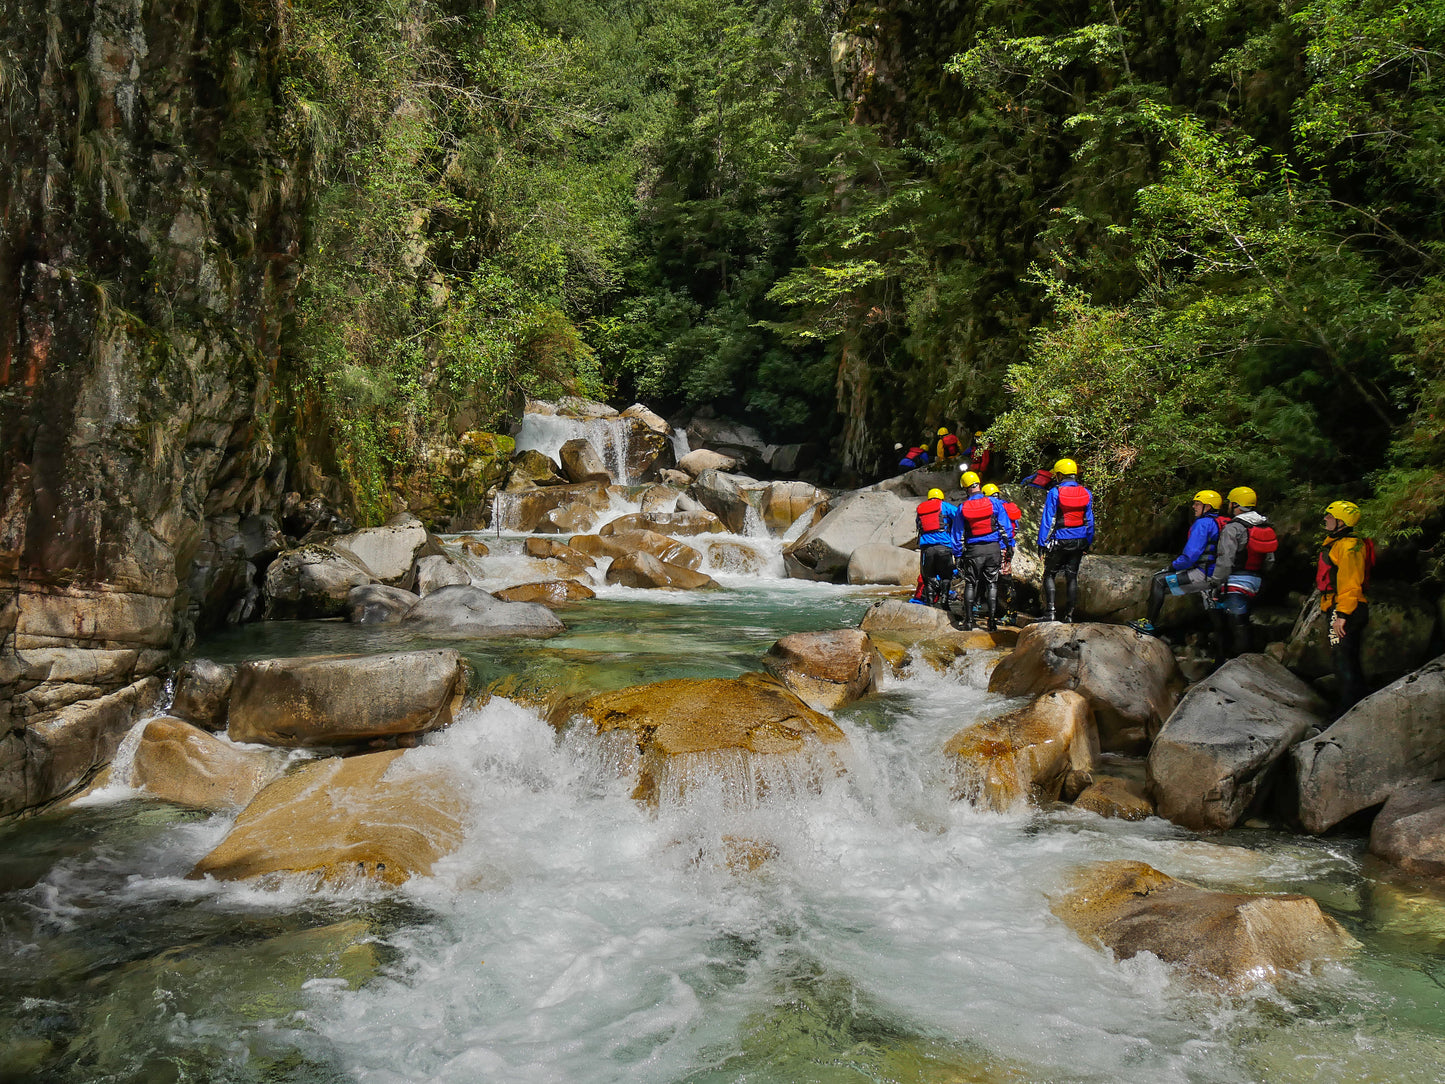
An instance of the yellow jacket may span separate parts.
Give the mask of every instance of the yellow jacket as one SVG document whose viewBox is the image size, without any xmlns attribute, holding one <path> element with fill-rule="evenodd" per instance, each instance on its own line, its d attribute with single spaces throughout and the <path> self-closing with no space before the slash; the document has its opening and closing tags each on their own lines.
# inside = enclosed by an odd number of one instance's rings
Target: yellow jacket
<svg viewBox="0 0 1445 1084">
<path fill-rule="evenodd" d="M 1352 613 L 1358 605 L 1368 601 L 1365 594 L 1365 581 L 1366 573 L 1365 546 L 1362 540 L 1352 535 L 1327 540 L 1320 550 L 1317 584 L 1321 591 L 1321 609 L 1326 612 L 1332 610 L 1341 615 Z"/>
</svg>

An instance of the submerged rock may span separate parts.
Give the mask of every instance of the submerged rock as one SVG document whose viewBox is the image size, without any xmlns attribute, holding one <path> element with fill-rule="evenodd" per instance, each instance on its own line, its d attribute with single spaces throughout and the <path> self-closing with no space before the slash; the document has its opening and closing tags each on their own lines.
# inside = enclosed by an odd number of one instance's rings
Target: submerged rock
<svg viewBox="0 0 1445 1084">
<path fill-rule="evenodd" d="M 759 550 L 746 543 L 729 540 L 705 541 L 707 563 L 714 571 L 737 575 L 758 573 L 766 566 L 767 558 Z"/>
<path fill-rule="evenodd" d="M 418 601 L 418 596 L 410 591 L 378 584 L 372 584 L 352 588 L 348 595 L 347 619 L 353 623 L 367 625 L 388 624 L 400 621 Z"/>
<path fill-rule="evenodd" d="M 1316 962 L 1342 958 L 1359 944 L 1310 897 L 1300 895 L 1266 896 L 1211 891 L 1176 880 L 1139 861 L 1115 861 L 1082 870 L 1068 892 L 1053 902 L 1053 912 L 1086 941 L 1108 948 L 1122 961 L 1146 951 L 1175 966 L 1194 980 L 1227 991 L 1242 991 L 1305 970 Z"/>
<path fill-rule="evenodd" d="M 1311 727 L 1320 725 L 1327 706 L 1311 688 L 1270 657 L 1254 653 L 1231 660 L 1212 675 L 1190 689 L 1155 738 L 1148 759 L 1150 790 L 1160 815 L 1192 830 L 1225 830 L 1236 824 L 1266 791 L 1280 761 Z"/>
<path fill-rule="evenodd" d="M 1024 708 L 958 732 L 945 744 L 944 753 L 952 762 L 955 780 L 952 796 L 995 811 L 1007 811 L 1025 803 L 1040 804 L 1056 800 L 1067 790 L 1070 796 L 1078 794 L 1092 781 L 1092 772 L 1100 751 L 1091 708 L 1086 699 L 1073 691 L 1057 691 L 1043 695 Z"/>
<path fill-rule="evenodd" d="M 684 567 L 666 563 L 646 552 L 631 552 L 615 559 L 606 574 L 606 582 L 636 588 L 656 588 L 686 590 L 710 589 L 718 586 L 711 577 Z"/>
<path fill-rule="evenodd" d="M 761 797 L 779 787 L 809 787 L 819 785 L 822 773 L 841 771 L 841 765 L 828 749 L 846 747 L 846 736 L 830 719 L 811 708 L 776 679 L 758 673 L 734 679 L 680 679 L 599 694 L 582 703 L 579 713 L 594 725 L 599 735 L 625 731 L 637 749 L 638 784 L 633 797 L 651 802 L 681 800 L 690 789 L 710 779 L 728 781 L 732 798 L 746 804 L 750 797 Z"/>
<path fill-rule="evenodd" d="M 542 559 L 554 559 L 561 560 L 580 570 L 585 570 L 594 567 L 596 562 L 592 557 L 571 545 L 556 539 L 534 537 L 524 540 L 524 552 L 530 556 Z"/>
<path fill-rule="evenodd" d="M 279 555 L 268 567 L 265 580 L 266 614 L 271 619 L 341 617 L 346 611 L 348 597 L 352 588 L 374 582 L 372 572 L 353 555 L 316 544 L 307 544 Z"/>
<path fill-rule="evenodd" d="M 1445 876 L 1445 780 L 1403 788 L 1392 794 L 1372 824 L 1369 845 L 1371 853 L 1411 873 L 1435 877 Z"/>
<path fill-rule="evenodd" d="M 778 640 L 763 658 L 764 665 L 810 706 L 823 710 L 835 709 L 875 691 L 884 662 L 866 632 L 854 630 L 791 634 Z"/>
<path fill-rule="evenodd" d="M 417 735 L 451 725 L 467 689 L 467 666 L 457 651 L 446 649 L 370 655 L 318 656 L 248 662 L 238 668 L 229 706 L 228 736 L 236 742 L 256 742 L 292 748 L 346 744 Z"/>
<path fill-rule="evenodd" d="M 1122 626 L 1050 622 L 1030 625 L 1021 632 L 1013 652 L 1001 662 L 990 677 L 989 690 L 1007 696 L 1028 696 L 1055 689 L 1073 689 L 1085 696 L 1092 706 L 1104 750 L 1141 751 L 1173 711 L 1178 701 L 1182 679 L 1172 652 L 1164 642 Z"/>
<path fill-rule="evenodd" d="M 175 680 L 175 694 L 169 711 L 172 715 L 205 729 L 217 731 L 225 729 L 227 705 L 236 670 L 234 665 L 219 664 L 208 659 L 196 658 L 187 661 L 178 669 Z"/>
<path fill-rule="evenodd" d="M 366 877 L 397 885 L 413 876 L 429 874 L 437 861 L 461 844 L 464 805 L 450 780 L 412 769 L 403 751 L 395 750 L 344 758 L 329 758 L 308 762 L 263 789 L 238 817 L 230 833 L 194 867 L 189 876 L 234 880 L 282 874 L 313 874 L 328 882 L 347 882 Z"/>
<path fill-rule="evenodd" d="M 432 635 L 472 638 L 516 637 L 549 637 L 559 634 L 566 626 L 544 606 L 536 603 L 506 602 L 475 586 L 454 585 L 440 588 L 417 603 L 403 618 L 403 624 Z"/>
<path fill-rule="evenodd" d="M 561 581 L 554 580 L 519 585 L 494 592 L 496 598 L 509 602 L 522 602 L 539 603 L 549 607 L 594 598 L 596 593 L 590 588 L 576 581 Z"/>
<path fill-rule="evenodd" d="M 281 770 L 281 755 L 258 749 L 239 748 L 179 719 L 161 716 L 145 724 L 136 747 L 130 771 L 130 784 L 158 799 L 189 808 L 214 812 L 245 806 Z"/>
</svg>

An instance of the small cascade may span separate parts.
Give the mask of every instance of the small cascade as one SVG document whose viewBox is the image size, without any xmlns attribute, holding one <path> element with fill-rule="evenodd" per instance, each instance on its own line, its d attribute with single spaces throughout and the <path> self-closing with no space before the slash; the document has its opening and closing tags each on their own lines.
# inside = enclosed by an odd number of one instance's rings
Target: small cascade
<svg viewBox="0 0 1445 1084">
<path fill-rule="evenodd" d="M 746 537 L 755 538 L 769 538 L 770 534 L 759 512 L 751 500 L 746 500 L 741 534 Z"/>
<path fill-rule="evenodd" d="M 518 527 L 515 517 L 517 506 L 517 495 L 503 491 L 499 489 L 494 497 L 490 523 L 493 531 L 515 531 Z"/>
<path fill-rule="evenodd" d="M 567 441 L 579 438 L 586 439 L 598 453 L 616 482 L 625 485 L 635 482 L 628 472 L 633 421 L 619 416 L 600 418 L 584 418 L 530 413 L 524 415 L 516 444 L 517 451 L 535 450 L 560 463 L 560 449 Z"/>
<path fill-rule="evenodd" d="M 678 427 L 673 429 L 670 435 L 670 440 L 675 458 L 679 461 L 691 451 L 690 444 L 685 429 Z"/>
</svg>

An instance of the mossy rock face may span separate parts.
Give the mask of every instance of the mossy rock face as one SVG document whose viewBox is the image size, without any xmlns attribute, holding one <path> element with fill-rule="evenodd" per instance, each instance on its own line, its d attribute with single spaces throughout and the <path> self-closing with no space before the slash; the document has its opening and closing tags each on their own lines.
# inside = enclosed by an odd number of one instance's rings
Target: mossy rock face
<svg viewBox="0 0 1445 1084">
<path fill-rule="evenodd" d="M 417 461 L 396 472 L 393 489 L 396 499 L 429 526 L 454 531 L 474 530 L 483 525 L 489 506 L 488 492 L 506 479 L 516 442 L 509 436 L 478 430 L 465 432 L 460 438 L 438 438 L 424 445 Z"/>
</svg>

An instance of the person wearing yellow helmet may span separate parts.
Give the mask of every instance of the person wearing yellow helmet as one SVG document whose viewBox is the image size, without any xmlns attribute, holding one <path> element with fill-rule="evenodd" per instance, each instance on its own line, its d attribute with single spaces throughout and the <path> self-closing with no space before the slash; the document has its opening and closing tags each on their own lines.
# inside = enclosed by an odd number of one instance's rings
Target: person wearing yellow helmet
<svg viewBox="0 0 1445 1084">
<path fill-rule="evenodd" d="M 936 446 L 937 458 L 940 462 L 950 463 L 960 455 L 962 450 L 960 443 L 957 437 L 951 433 L 947 427 L 940 427 L 937 432 L 938 441 Z"/>
<path fill-rule="evenodd" d="M 1366 692 L 1366 684 L 1362 659 L 1363 635 L 1369 620 L 1369 605 L 1366 593 L 1374 562 L 1373 540 L 1357 537 L 1354 531 L 1360 520 L 1360 509 L 1350 501 L 1334 501 L 1324 508 L 1323 522 L 1327 534 L 1318 554 L 1316 587 L 1320 594 L 1320 608 L 1325 613 L 1332 661 L 1339 680 L 1338 709 L 1340 714 L 1352 707 Z"/>
<path fill-rule="evenodd" d="M 925 604 L 946 606 L 948 585 L 952 579 L 955 567 L 952 540 L 959 511 L 957 506 L 945 500 L 942 489 L 932 488 L 916 508 L 916 521 L 919 537 L 920 569 L 924 590 L 920 600 Z"/>
<path fill-rule="evenodd" d="M 978 473 L 966 470 L 960 479 L 966 498 L 961 502 L 953 539 L 954 551 L 964 577 L 964 607 L 962 629 L 974 629 L 974 600 L 982 601 L 989 631 L 997 629 L 997 582 L 1005 554 L 1011 557 L 1014 548 L 1012 525 L 998 498 L 984 495 Z"/>
<path fill-rule="evenodd" d="M 1010 623 L 1009 615 L 1012 607 L 1014 588 L 1012 573 L 1012 559 L 1015 549 L 1011 544 L 1004 554 L 999 573 L 995 615 L 998 620 Z M 996 500 L 1002 509 L 1001 525 L 1007 517 L 1007 527 L 1011 543 L 1016 542 L 1018 525 L 1022 517 L 1022 510 L 995 484 L 987 483 L 982 486 L 982 493 Z"/>
<path fill-rule="evenodd" d="M 918 467 L 925 466 L 930 462 L 929 455 L 926 449 L 919 445 L 914 445 L 901 455 L 899 462 L 900 469 L 905 472 L 910 471 Z M 903 450 L 902 443 L 895 443 L 895 454 Z"/>
<path fill-rule="evenodd" d="M 1220 528 L 1216 515 L 1224 500 L 1216 491 L 1205 489 L 1196 493 L 1191 504 L 1193 518 L 1182 553 L 1174 559 L 1169 567 L 1154 574 L 1151 583 L 1146 617 L 1129 623 L 1131 628 L 1155 636 L 1166 595 L 1201 594 L 1207 596 L 1211 590 L 1210 575 L 1213 571 Z"/>
<path fill-rule="evenodd" d="M 1272 571 L 1278 546 L 1278 537 L 1273 527 L 1257 507 L 1257 495 L 1251 487 L 1241 485 L 1230 489 L 1226 499 L 1229 518 L 1222 524 L 1216 547 L 1215 565 L 1210 577 L 1216 600 L 1211 612 L 1216 638 L 1216 662 L 1220 665 L 1239 654 L 1252 651 L 1251 614 L 1255 597 L 1261 589 L 1264 577 Z"/>
<path fill-rule="evenodd" d="M 1042 621 L 1055 621 L 1056 577 L 1062 573 L 1066 582 L 1066 605 L 1062 620 L 1073 621 L 1077 598 L 1077 580 L 1081 561 L 1096 537 L 1092 493 L 1077 482 L 1078 466 L 1071 458 L 1061 458 L 1054 465 L 1052 474 L 1056 482 L 1045 497 L 1037 540 L 1040 549 L 1044 552 Z"/>
</svg>

